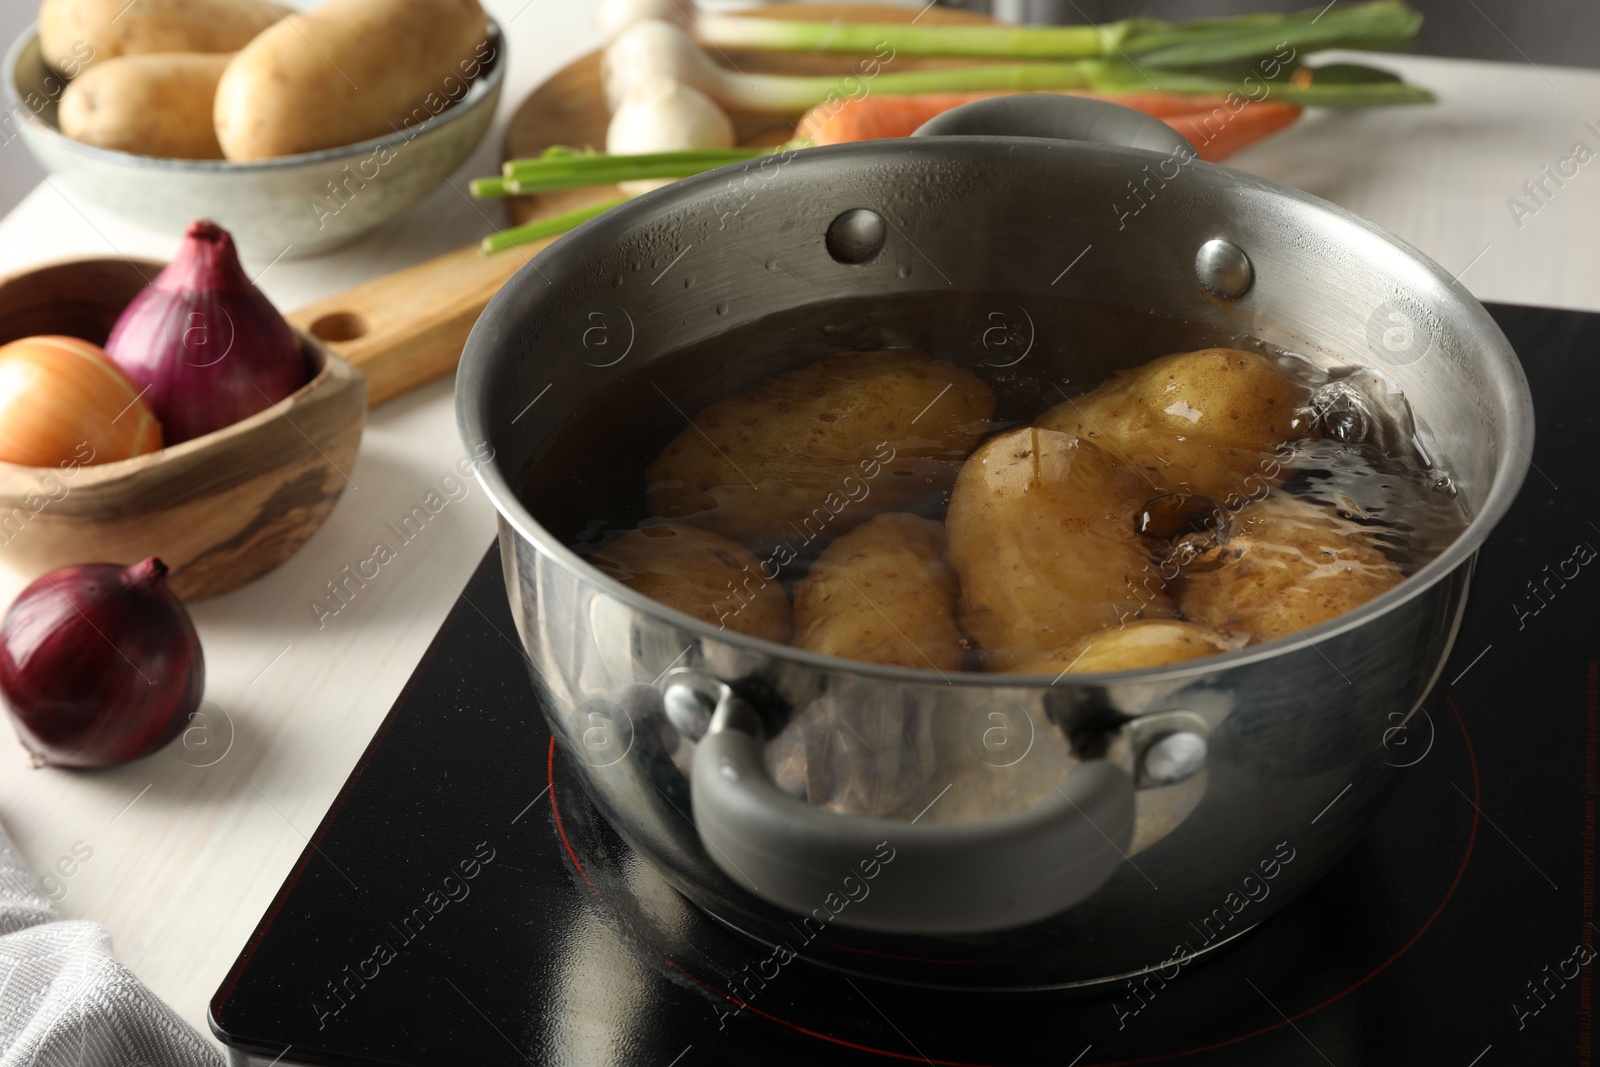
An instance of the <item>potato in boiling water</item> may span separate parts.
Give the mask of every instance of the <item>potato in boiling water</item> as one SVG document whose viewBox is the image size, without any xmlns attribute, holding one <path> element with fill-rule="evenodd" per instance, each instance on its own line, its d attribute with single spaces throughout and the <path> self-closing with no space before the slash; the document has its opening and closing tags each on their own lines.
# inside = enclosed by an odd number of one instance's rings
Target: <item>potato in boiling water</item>
<svg viewBox="0 0 1600 1067">
<path fill-rule="evenodd" d="M 1265 356 L 1238 349 L 1212 348 L 1162 357 L 1119 375 L 1085 395 L 1053 407 L 1035 421 L 1038 426 L 1081 436 L 1143 470 L 1154 486 L 1165 492 L 1189 491 L 1226 503 L 1232 497 L 1239 501 L 1280 479 L 1274 450 L 1305 432 L 1296 412 L 1306 403 L 1306 391 Z"/>
<path fill-rule="evenodd" d="M 703 530 L 678 524 L 661 524 L 633 530 L 589 556 L 588 561 L 610 576 L 669 607 L 736 632 L 780 642 L 788 640 L 791 630 L 791 608 L 783 586 L 763 576 L 758 560 L 742 546 Z"/>
<path fill-rule="evenodd" d="M 953 490 L 946 520 L 948 555 L 961 584 L 959 619 L 963 631 L 980 645 L 986 670 L 1007 670 L 1037 654 L 1059 649 L 1084 635 L 1132 617 L 1170 616 L 1171 604 L 1134 531 L 1135 514 L 1149 494 L 1149 485 L 1117 459 L 1071 434 L 1024 426 L 988 441 L 964 465 Z"/>
<path fill-rule="evenodd" d="M 1181 662 L 1237 649 L 1245 643 L 1245 639 L 1221 633 L 1208 627 L 1175 619 L 1145 619 L 1092 633 L 1061 649 L 1034 655 L 1010 667 L 1012 673 L 1049 674 L 1053 675 L 1139 669 Z"/>
<path fill-rule="evenodd" d="M 832 541 L 794 589 L 794 646 L 814 652 L 887 665 L 945 671 L 959 669 L 962 657 L 961 634 L 954 617 L 958 584 L 953 570 L 943 557 L 946 537 L 941 523 L 906 513 L 884 513 Z"/>
<path fill-rule="evenodd" d="M 1276 491 L 1241 511 L 1235 518 L 1235 532 L 1228 546 L 1232 561 L 1215 570 L 1184 575 L 1177 600 L 1182 613 L 1196 622 L 1266 640 L 1298 633 L 1350 611 L 1402 582 L 1402 571 L 1378 547 L 1371 530 L 1341 516 L 1330 507 Z"/>
<path fill-rule="evenodd" d="M 843 353 L 761 383 L 699 411 L 646 470 L 647 505 L 652 515 L 702 527 L 763 552 L 780 542 L 803 542 L 815 548 L 874 514 L 911 509 L 917 501 L 935 498 L 953 482 L 962 460 L 988 428 L 995 402 L 991 390 L 970 371 L 911 350 Z"/>
</svg>

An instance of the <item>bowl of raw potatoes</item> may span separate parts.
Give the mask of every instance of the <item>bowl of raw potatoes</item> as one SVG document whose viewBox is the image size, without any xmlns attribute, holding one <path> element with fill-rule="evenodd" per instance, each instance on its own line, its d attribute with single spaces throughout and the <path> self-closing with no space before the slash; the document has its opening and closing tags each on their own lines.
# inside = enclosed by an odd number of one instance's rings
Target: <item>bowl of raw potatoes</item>
<svg viewBox="0 0 1600 1067">
<path fill-rule="evenodd" d="M 224 225 L 251 258 L 308 255 L 338 245 L 392 218 L 436 188 L 471 155 L 489 129 L 502 88 L 506 63 L 504 36 L 475 0 L 330 0 L 305 13 L 265 0 L 44 0 L 37 21 L 9 47 L 0 78 L 6 109 L 0 120 L 0 146 L 20 138 L 50 176 L 85 200 L 149 231 L 177 236 L 198 216 Z"/>
</svg>

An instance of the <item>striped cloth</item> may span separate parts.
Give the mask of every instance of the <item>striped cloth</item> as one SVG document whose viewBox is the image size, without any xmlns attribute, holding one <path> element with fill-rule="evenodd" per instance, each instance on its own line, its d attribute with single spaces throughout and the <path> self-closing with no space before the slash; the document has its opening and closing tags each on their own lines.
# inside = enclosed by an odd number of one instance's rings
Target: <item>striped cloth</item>
<svg viewBox="0 0 1600 1067">
<path fill-rule="evenodd" d="M 83 920 L 61 921 L 15 845 L 0 827 L 0 1067 L 221 1067 L 223 1061 L 217 1048 L 176 1015 L 111 954 L 111 936 L 101 924 Z"/>
</svg>

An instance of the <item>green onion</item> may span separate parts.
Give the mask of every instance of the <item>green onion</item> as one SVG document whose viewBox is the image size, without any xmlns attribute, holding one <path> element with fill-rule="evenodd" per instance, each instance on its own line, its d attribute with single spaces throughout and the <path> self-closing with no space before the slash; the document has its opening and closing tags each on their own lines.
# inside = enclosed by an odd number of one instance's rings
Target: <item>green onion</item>
<svg viewBox="0 0 1600 1067">
<path fill-rule="evenodd" d="M 520 245 L 564 233 L 625 202 L 627 198 L 607 201 L 501 231 L 484 238 L 481 243 L 481 252 L 485 255 L 493 254 Z"/>
<path fill-rule="evenodd" d="M 540 174 L 562 171 L 580 173 L 594 168 L 612 166 L 620 157 L 640 166 L 680 162 L 689 156 L 700 157 L 716 165 L 756 158 L 781 149 L 777 148 L 699 148 L 650 153 L 629 154 L 625 158 L 592 151 L 575 153 L 568 149 L 562 152 L 548 151 L 537 159 L 507 161 L 502 167 L 502 178 L 517 179 L 531 173 Z M 646 177 L 671 175 L 642 175 Z"/>
<path fill-rule="evenodd" d="M 857 23 L 701 15 L 694 24 L 699 37 L 718 46 L 771 50 L 884 55 L 889 52 L 911 56 L 953 56 L 1007 58 L 1094 58 L 1108 53 L 1107 43 L 1121 40 L 1137 19 L 1102 26 L 1016 27 L 996 25 L 924 25 Z"/>
<path fill-rule="evenodd" d="M 1149 33 L 1135 39 L 1126 54 L 1136 57 L 1141 66 L 1192 67 L 1274 55 L 1287 46 L 1298 53 L 1335 48 L 1396 49 L 1413 40 L 1421 26 L 1422 16 L 1398 0 L 1376 0 L 1370 3 L 1296 14 L 1271 21 L 1249 19 L 1209 21 L 1206 29 L 1197 31 L 1195 24 L 1180 24 L 1167 31 Z"/>
<path fill-rule="evenodd" d="M 1173 94 L 1218 95 L 1236 94 L 1247 99 L 1269 100 L 1300 106 L 1352 108 L 1431 103 L 1435 98 L 1428 90 L 1408 84 L 1390 73 L 1352 64 L 1299 68 L 1312 76 L 1309 84 L 1300 84 L 1285 77 L 1275 80 L 1263 77 L 1253 82 L 1208 74 L 1166 70 L 1146 70 L 1129 63 L 1105 63 L 1095 77 L 1095 90 L 1108 93 L 1128 93 L 1149 90 Z"/>
<path fill-rule="evenodd" d="M 1255 82 L 1267 82 L 1298 64 L 1299 51 L 1286 42 L 1298 40 L 1315 48 L 1353 40 L 1398 44 L 1414 32 L 1419 20 L 1400 0 L 1375 0 L 1340 13 L 1262 16 L 1140 31 L 1126 42 L 1137 52 L 1140 40 L 1159 47 L 1137 59 L 1126 54 L 1057 62 L 997 64 L 886 72 L 887 61 L 864 61 L 861 72 L 839 76 L 796 76 L 738 72 L 718 65 L 682 30 L 665 22 L 638 22 L 614 41 L 607 53 L 606 93 L 613 105 L 649 78 L 665 75 L 701 91 L 727 110 L 790 115 L 830 101 L 857 99 L 868 94 L 903 95 L 937 92 L 1092 90 L 1098 92 L 1234 92 L 1244 81 L 1243 74 L 1223 76 L 1197 68 L 1254 61 Z M 1365 89 L 1356 92 L 1292 94 L 1285 91 L 1280 100 L 1338 106 L 1414 102 L 1431 99 L 1419 90 Z"/>
<path fill-rule="evenodd" d="M 956 92 L 1001 90 L 1051 90 L 1092 88 L 1089 71 L 1100 59 L 1060 63 L 1002 64 L 882 73 L 872 77 L 862 74 L 835 76 L 741 75 L 706 61 L 711 70 L 696 72 L 701 76 L 693 84 L 726 108 L 760 114 L 791 115 L 828 101 L 858 98 L 868 92 L 887 95 L 909 95 L 930 92 Z M 680 69 L 671 73 L 682 80 L 686 72 Z"/>
<path fill-rule="evenodd" d="M 909 94 L 939 91 L 1025 90 L 1090 88 L 1090 66 L 1101 60 L 1084 60 L 1068 63 L 1012 64 L 884 73 L 879 62 L 874 70 L 838 76 L 797 76 L 739 72 L 718 65 L 683 30 L 663 22 L 646 20 L 635 24 L 611 43 L 606 53 L 605 88 L 608 101 L 614 109 L 632 89 L 662 75 L 698 90 L 726 109 L 761 114 L 791 115 L 828 101 L 858 98 L 866 93 Z"/>
<path fill-rule="evenodd" d="M 1359 107 L 1432 102 L 1433 96 L 1427 90 L 1406 84 L 1391 75 L 1384 80 L 1323 86 L 1295 84 L 1287 79 L 1288 65 L 1278 80 L 1262 76 L 1252 81 L 1206 73 L 1146 67 L 1141 63 L 1119 60 L 1082 60 L 1067 64 L 998 65 L 951 70 L 934 70 L 882 76 L 872 83 L 874 91 L 889 95 L 925 92 L 1002 90 L 1021 91 L 1076 89 L 1111 94 L 1151 91 L 1184 95 L 1224 95 L 1231 93 L 1304 106 Z"/>
<path fill-rule="evenodd" d="M 486 198 L 522 195 L 562 189 L 603 185 L 638 179 L 687 177 L 730 164 L 755 160 L 784 151 L 808 146 L 808 141 L 797 139 L 781 145 L 760 147 L 721 149 L 691 149 L 632 155 L 615 155 L 555 146 L 536 158 L 509 161 L 503 164 L 501 177 L 474 179 L 471 184 L 472 195 Z"/>
<path fill-rule="evenodd" d="M 476 179 L 472 184 L 472 194 L 482 197 L 520 195 L 639 179 L 684 177 L 729 164 L 760 158 L 781 149 L 765 148 L 698 149 L 635 155 L 613 155 L 590 153 L 579 156 L 547 156 L 536 159 L 512 161 L 505 164 L 501 178 Z"/>
<path fill-rule="evenodd" d="M 481 198 L 503 197 L 513 195 L 508 186 L 508 180 L 501 178 L 478 178 L 471 181 L 469 187 L 472 195 Z"/>
<path fill-rule="evenodd" d="M 1147 19 L 1129 19 L 1097 26 L 1021 27 L 990 25 L 929 25 L 780 20 L 757 17 L 699 16 L 693 24 L 702 40 L 720 46 L 791 51 L 869 54 L 877 56 L 949 56 L 1031 59 L 1141 58 L 1141 65 L 1188 66 L 1271 54 L 1285 44 L 1299 51 L 1338 47 L 1400 47 L 1414 38 L 1421 24 L 1421 16 L 1401 0 L 1372 0 L 1339 8 L 1321 7 L 1293 14 L 1259 14 L 1171 23 Z"/>
<path fill-rule="evenodd" d="M 639 162 L 636 157 L 624 155 L 595 155 L 591 164 L 580 168 L 545 167 L 540 160 L 526 161 L 514 177 L 482 178 L 471 181 L 471 193 L 480 198 L 505 197 L 608 184 L 631 180 L 686 177 L 729 164 L 756 159 L 771 153 L 774 149 L 752 149 L 736 155 L 717 156 L 698 150 L 686 150 L 676 159 L 662 159 L 652 162 Z"/>
</svg>

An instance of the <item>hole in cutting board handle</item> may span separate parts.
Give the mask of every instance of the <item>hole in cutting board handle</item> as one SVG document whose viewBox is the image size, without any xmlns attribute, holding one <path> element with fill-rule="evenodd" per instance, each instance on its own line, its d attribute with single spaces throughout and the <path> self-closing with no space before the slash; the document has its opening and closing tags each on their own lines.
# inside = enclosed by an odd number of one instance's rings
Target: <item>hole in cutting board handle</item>
<svg viewBox="0 0 1600 1067">
<path fill-rule="evenodd" d="M 310 332 L 320 340 L 331 343 L 348 342 L 359 338 L 367 333 L 370 327 L 365 318 L 357 312 L 339 311 L 323 315 L 310 325 Z"/>
</svg>

